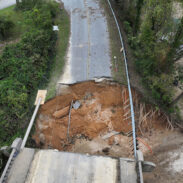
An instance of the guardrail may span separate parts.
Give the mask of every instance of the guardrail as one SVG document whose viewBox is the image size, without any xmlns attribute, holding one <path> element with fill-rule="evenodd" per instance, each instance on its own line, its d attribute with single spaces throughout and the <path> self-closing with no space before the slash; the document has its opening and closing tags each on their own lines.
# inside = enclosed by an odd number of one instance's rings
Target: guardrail
<svg viewBox="0 0 183 183">
<path fill-rule="evenodd" d="M 139 175 L 140 183 L 143 183 L 143 179 L 142 170 L 141 162 L 138 162 L 138 158 L 137 151 L 137 143 L 136 134 L 135 119 L 133 103 L 133 100 L 132 95 L 130 82 L 128 69 L 127 58 L 124 44 L 123 39 L 119 25 L 115 14 L 111 4 L 110 1 L 111 0 L 107 0 L 108 3 L 114 18 L 119 34 L 121 44 L 123 52 L 123 53 L 125 64 L 126 75 L 128 88 L 130 104 L 131 114 L 132 127 L 133 135 L 133 140 L 134 152 L 134 156 L 136 160 L 138 163 L 137 164 L 139 170 L 138 171 Z"/>
<path fill-rule="evenodd" d="M 37 103 L 36 102 L 36 107 L 33 114 L 28 127 L 25 135 L 23 140 L 23 142 L 21 138 L 19 138 L 15 139 L 15 140 L 12 144 L 11 146 L 12 150 L 12 151 L 9 158 L 7 163 L 2 174 L 0 179 L 0 183 L 5 183 L 8 176 L 9 171 L 14 160 L 18 154 L 25 146 L 31 130 L 33 125 L 38 111 L 42 101 L 42 99 L 43 98 L 39 97 Z"/>
<path fill-rule="evenodd" d="M 129 97 L 130 102 L 131 114 L 132 125 L 133 135 L 134 152 L 134 155 L 136 159 L 137 157 L 137 150 L 136 137 L 135 122 L 134 111 L 133 102 L 131 88 L 129 76 L 128 67 L 126 53 L 124 45 L 122 36 L 121 32 L 117 19 L 110 2 L 111 1 L 107 0 L 113 15 L 117 26 L 120 38 L 121 45 L 123 50 L 123 54 L 125 63 L 125 67 L 127 80 L 128 87 Z"/>
</svg>

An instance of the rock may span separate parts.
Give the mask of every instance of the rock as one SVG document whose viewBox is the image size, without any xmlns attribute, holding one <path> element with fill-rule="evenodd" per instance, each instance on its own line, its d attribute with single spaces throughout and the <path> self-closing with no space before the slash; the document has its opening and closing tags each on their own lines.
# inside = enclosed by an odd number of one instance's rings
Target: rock
<svg viewBox="0 0 183 183">
<path fill-rule="evenodd" d="M 47 129 L 49 127 L 49 123 L 47 124 L 43 124 L 43 122 L 41 121 L 36 122 L 39 124 L 37 125 L 40 131 Z"/>
<path fill-rule="evenodd" d="M 69 112 L 70 106 L 68 106 L 64 108 L 53 113 L 53 117 L 58 118 L 60 118 L 66 116 Z"/>
<path fill-rule="evenodd" d="M 77 101 L 73 104 L 73 108 L 77 110 L 81 105 L 82 104 L 78 101 Z"/>
<path fill-rule="evenodd" d="M 110 148 L 107 147 L 103 149 L 102 152 L 107 155 L 109 154 Z"/>
<path fill-rule="evenodd" d="M 101 138 L 104 139 L 104 140 L 109 138 L 120 133 L 121 132 L 112 131 L 108 133 Z"/>
<path fill-rule="evenodd" d="M 45 142 L 45 135 L 41 133 L 39 136 L 40 142 L 44 144 Z"/>
</svg>

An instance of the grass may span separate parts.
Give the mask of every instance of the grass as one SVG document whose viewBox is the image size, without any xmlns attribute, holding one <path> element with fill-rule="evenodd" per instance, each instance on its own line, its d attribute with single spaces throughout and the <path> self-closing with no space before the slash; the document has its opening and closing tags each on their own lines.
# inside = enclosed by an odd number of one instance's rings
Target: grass
<svg viewBox="0 0 183 183">
<path fill-rule="evenodd" d="M 61 11 L 55 19 L 55 25 L 59 25 L 58 37 L 56 47 L 56 56 L 53 58 L 52 63 L 53 63 L 50 68 L 49 73 L 49 79 L 46 84 L 40 85 L 40 89 L 43 88 L 43 89 L 47 88 L 48 91 L 47 96 L 47 100 L 54 97 L 56 94 L 56 86 L 62 72 L 63 67 L 65 63 L 65 57 L 67 50 L 69 40 L 70 30 L 70 20 L 69 16 L 66 11 L 63 8 Z M 30 25 L 26 24 L 26 19 L 24 15 L 24 12 L 19 11 L 15 11 L 15 5 L 14 5 L 7 8 L 0 10 L 0 16 L 5 16 L 9 18 L 15 25 L 10 36 L 7 40 L 0 42 L 4 44 L 0 49 L 0 54 L 6 44 L 12 44 L 19 41 L 26 30 L 28 30 Z M 14 136 L 1 145 L 10 145 L 15 138 L 18 137 L 23 137 L 24 131 L 23 132 L 21 128 Z M 34 102 L 35 98 L 37 92 L 35 90 L 35 93 L 32 93 L 31 102 L 32 103 Z M 28 118 L 28 115 L 26 121 L 28 121 L 30 116 Z M 33 107 L 29 109 L 32 111 Z M 30 113 L 31 116 L 31 111 Z"/>
<path fill-rule="evenodd" d="M 121 47 L 121 43 L 120 42 L 118 30 L 115 22 L 111 11 L 106 0 L 100 0 L 100 3 L 103 8 L 104 8 L 106 13 L 105 12 L 106 19 L 107 17 L 108 26 L 110 41 L 111 56 L 112 66 L 112 75 L 114 79 L 115 80 L 119 82 L 119 83 L 126 84 L 126 73 L 125 69 L 123 53 L 121 52 L 120 51 Z"/>
<path fill-rule="evenodd" d="M 55 61 L 54 60 L 54 64 L 52 67 L 50 80 L 47 87 L 48 92 L 47 95 L 46 100 L 48 100 L 52 98 L 56 95 L 56 89 L 57 83 L 61 75 L 63 67 L 65 63 L 65 56 L 66 54 L 69 41 L 70 31 L 70 21 L 69 16 L 65 10 L 62 10 L 60 15 L 56 18 L 55 23 L 59 28 L 57 44 Z"/>
<path fill-rule="evenodd" d="M 55 21 L 55 25 L 58 25 L 59 27 L 58 37 L 56 47 L 56 55 L 53 60 L 51 59 L 52 63 L 53 63 L 49 71 L 49 74 L 50 78 L 48 81 L 46 77 L 47 83 L 47 85 L 44 85 L 44 89 L 47 87 L 48 92 L 47 99 L 49 99 L 55 96 L 56 92 L 56 88 L 57 82 L 59 79 L 61 75 L 63 67 L 65 63 L 65 57 L 67 50 L 69 40 L 70 30 L 70 21 L 69 16 L 63 8 L 54 21 Z M 31 25 L 27 24 L 24 12 L 19 11 L 15 11 L 15 6 L 11 6 L 2 10 L 0 10 L 0 16 L 5 16 L 9 18 L 13 23 L 14 21 L 15 26 L 12 30 L 12 33 L 9 38 L 5 41 L 1 42 L 2 46 L 1 47 L 2 50 L 5 45 L 14 43 L 20 41 L 22 35 L 28 30 Z M 26 123 L 21 126 L 21 127 L 16 133 L 15 135 L 9 138 L 2 144 L 0 144 L 0 147 L 5 145 L 9 146 L 16 137 L 23 137 L 24 135 Z M 32 129 L 28 140 L 27 145 L 32 147 L 32 142 L 31 137 L 34 131 L 34 129 Z M 36 93 L 31 93 L 31 96 L 30 103 L 34 102 Z M 1 156 L 1 153 L 0 155 L 0 173 L 3 168 L 2 165 L 2 159 L 4 163 L 4 161 Z M 30 117 L 28 113 L 25 120 L 23 120 L 28 122 Z M 30 106 L 30 115 L 32 115 L 32 106 Z M 0 49 L 0 53 L 1 55 L 1 51 Z"/>
<path fill-rule="evenodd" d="M 70 32 L 70 21 L 68 13 L 63 9 L 62 10 L 60 14 L 59 14 L 55 20 L 55 24 L 59 26 L 58 38 L 57 43 L 56 51 L 56 55 L 53 62 L 54 64 L 52 65 L 50 73 L 51 73 L 50 79 L 49 79 L 47 87 L 48 92 L 47 95 L 47 100 L 54 97 L 56 94 L 56 86 L 62 72 L 63 67 L 65 63 L 65 57 L 68 45 Z M 12 33 L 8 39 L 1 42 L 5 45 L 0 49 L 1 51 L 6 44 L 10 44 L 14 42 L 19 39 L 24 32 L 28 29 L 29 29 L 29 25 L 26 24 L 25 19 L 24 13 L 20 11 L 15 11 L 15 5 L 14 5 L 7 8 L 0 10 L 0 16 L 7 16 L 13 23 L 14 21 L 15 26 L 12 31 Z"/>
<path fill-rule="evenodd" d="M 15 25 L 15 26 L 12 31 L 12 33 L 9 39 L 5 41 L 7 41 L 12 40 L 20 38 L 22 34 L 26 31 L 27 28 L 28 30 L 28 26 L 29 25 L 25 24 L 24 16 L 23 12 L 19 11 L 15 11 L 14 8 L 15 10 L 15 5 L 11 6 L 7 8 L 0 10 L 0 16 L 5 16 L 9 18 Z"/>
</svg>

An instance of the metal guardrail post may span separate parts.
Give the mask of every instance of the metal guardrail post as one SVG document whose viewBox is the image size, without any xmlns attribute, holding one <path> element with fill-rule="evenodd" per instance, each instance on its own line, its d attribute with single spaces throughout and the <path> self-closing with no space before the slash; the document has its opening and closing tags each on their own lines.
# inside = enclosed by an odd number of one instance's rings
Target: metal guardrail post
<svg viewBox="0 0 183 183">
<path fill-rule="evenodd" d="M 142 167 L 142 163 L 144 160 L 143 153 L 139 150 L 137 150 L 137 165 L 138 167 L 137 168 L 139 172 L 139 180 L 140 182 L 138 183 L 143 183 L 144 182 L 143 179 Z"/>
<path fill-rule="evenodd" d="M 11 163 L 12 160 L 16 151 L 16 149 L 13 149 L 11 153 L 5 168 L 2 175 L 0 179 L 0 183 L 3 183 L 5 181 L 7 172 Z"/>
<path fill-rule="evenodd" d="M 31 119 L 27 130 L 22 143 L 21 145 L 21 149 L 23 149 L 24 148 L 28 138 L 33 125 L 35 119 L 39 108 L 41 103 L 42 98 L 40 97 L 38 100 L 38 102 L 34 111 L 33 115 Z"/>
<path fill-rule="evenodd" d="M 2 174 L 0 179 L 0 183 L 4 183 L 6 181 L 8 172 L 10 169 L 12 162 L 18 153 L 20 149 L 20 146 L 22 142 L 22 139 L 20 138 L 16 138 L 12 144 L 11 147 L 13 149 L 11 153 L 7 163 Z"/>
</svg>

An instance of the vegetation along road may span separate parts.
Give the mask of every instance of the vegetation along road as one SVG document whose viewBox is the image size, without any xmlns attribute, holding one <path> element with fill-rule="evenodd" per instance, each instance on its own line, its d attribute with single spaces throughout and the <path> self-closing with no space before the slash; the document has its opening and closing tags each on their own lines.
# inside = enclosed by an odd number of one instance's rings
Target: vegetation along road
<svg viewBox="0 0 183 183">
<path fill-rule="evenodd" d="M 54 96 L 56 79 L 60 76 L 61 69 L 64 64 L 64 57 L 67 49 L 67 45 L 69 38 L 69 16 L 61 6 L 61 5 L 55 2 L 38 0 L 37 1 L 23 0 L 20 4 L 17 0 L 17 4 L 0 10 L 0 91 L 0 147 L 8 145 L 18 136 L 19 137 L 23 136 L 26 127 L 32 112 L 34 100 L 38 88 L 41 89 L 49 88 L 48 93 L 48 97 Z M 1 8 L 11 5 L 12 1 L 8 1 L 10 4 L 5 1 L 0 1 Z M 53 25 L 59 25 L 60 30 L 57 32 L 53 32 Z M 0 174 L 2 169 L 1 169 L 4 163 L 2 160 L 2 155 L 0 152 Z"/>
</svg>

